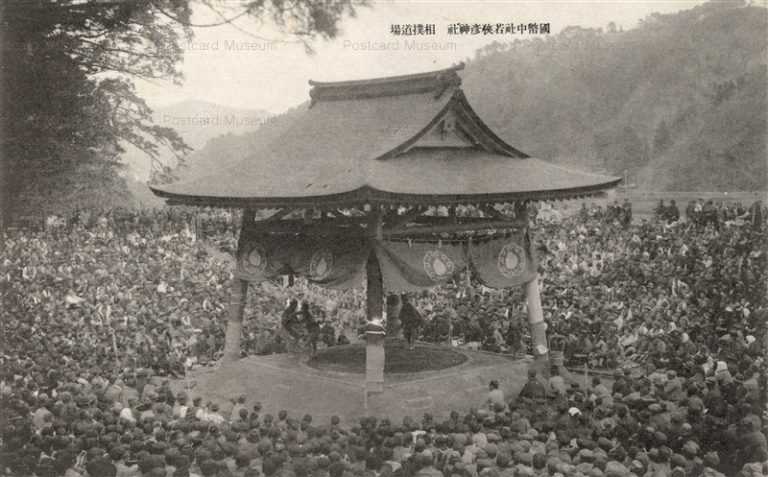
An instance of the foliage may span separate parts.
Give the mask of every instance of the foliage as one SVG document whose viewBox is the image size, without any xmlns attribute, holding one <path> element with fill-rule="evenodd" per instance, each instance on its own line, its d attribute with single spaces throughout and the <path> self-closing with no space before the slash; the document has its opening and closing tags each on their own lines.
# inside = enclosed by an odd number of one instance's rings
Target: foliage
<svg viewBox="0 0 768 477">
<path fill-rule="evenodd" d="M 468 97 L 483 119 L 511 143 L 532 155 L 621 174 L 628 169 L 631 175 L 639 174 L 640 187 L 663 190 L 761 190 L 766 188 L 766 46 L 767 12 L 763 7 L 734 2 L 713 2 L 671 15 L 654 14 L 643 20 L 637 28 L 626 30 L 570 27 L 553 37 L 493 44 L 478 51 L 467 67 L 464 82 Z M 509 100 L 498 101 L 499 95 Z"/>
<path fill-rule="evenodd" d="M 0 86 L 6 99 L 2 111 L 2 151 L 4 162 L 0 224 L 28 209 L 50 208 L 40 191 L 51 192 L 50 199 L 55 204 L 75 189 L 114 193 L 126 191 L 124 181 L 119 175 L 120 164 L 117 158 L 127 144 L 133 145 L 154 160 L 154 181 L 164 181 L 173 177 L 170 168 L 157 160 L 163 147 L 170 150 L 182 161 L 189 148 L 174 130 L 153 123 L 151 110 L 134 88 L 134 79 L 183 81 L 180 66 L 184 58 L 180 41 L 192 37 L 192 26 L 207 27 L 229 23 L 233 18 L 245 15 L 271 19 L 285 30 L 309 41 L 316 37 L 332 38 L 337 32 L 337 23 L 343 15 L 353 13 L 350 0 L 257 0 L 243 4 L 236 17 L 227 17 L 217 9 L 226 7 L 226 2 L 204 0 L 141 0 L 123 1 L 101 0 L 11 0 L 0 4 L 3 70 Z M 193 25 L 190 20 L 194 4 L 203 5 L 219 13 L 223 21 L 208 25 Z M 97 193 L 91 200 L 99 202 Z"/>
</svg>

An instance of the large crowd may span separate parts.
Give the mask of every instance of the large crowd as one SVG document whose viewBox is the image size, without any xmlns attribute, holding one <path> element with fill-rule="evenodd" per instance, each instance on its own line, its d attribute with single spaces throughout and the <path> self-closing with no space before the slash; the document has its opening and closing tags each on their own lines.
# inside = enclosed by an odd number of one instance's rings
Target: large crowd
<svg viewBox="0 0 768 477">
<path fill-rule="evenodd" d="M 543 306 L 552 350 L 562 351 L 567 361 L 616 370 L 611 378 L 584 386 L 566 381 L 556 367 L 547 377 L 532 373 L 519 396 L 507 396 L 492 383 L 486 404 L 441 420 L 428 416 L 396 422 L 366 418 L 350 428 L 336 418 L 323 423 L 275 409 L 264 410 L 244 396 L 223 407 L 171 389 L 170 380 L 183 377 L 188 368 L 213 362 L 222 350 L 231 265 L 207 240 L 199 240 L 203 226 L 189 213 L 90 213 L 34 231 L 18 230 L 5 235 L 0 256 L 2 295 L 2 362 L 0 380 L 1 471 L 17 476 L 244 476 L 401 477 L 628 476 L 768 475 L 765 417 L 767 239 L 760 205 L 741 211 L 704 203 L 689 207 L 678 221 L 666 205 L 657 218 L 632 222 L 628 206 L 588 207 L 571 216 L 536 221 Z M 451 285 L 409 298 L 423 321 L 417 334 L 421 340 L 472 343 L 498 352 L 526 352 L 526 323 L 521 290 L 491 291 L 465 277 Z M 320 346 L 333 346 L 355 332 L 364 308 L 360 293 L 325 292 L 302 283 L 288 289 L 268 283 L 247 304 L 243 354 L 279 352 L 292 346 L 280 330 L 286 302 L 297 298 L 323 331 Z M 230 214 L 210 214 L 211 229 L 234 229 Z M 213 242 L 231 247 L 232 240 L 225 237 Z"/>
<path fill-rule="evenodd" d="M 761 224 L 764 211 L 759 205 L 747 209 L 737 204 L 731 207 L 720 206 L 712 223 L 708 201 L 700 209 L 689 207 L 686 221 L 665 206 L 655 216 L 630 225 L 631 207 L 616 203 L 604 208 L 583 206 L 576 215 L 537 222 L 538 249 L 541 295 L 550 337 L 557 338 L 551 347 L 563 352 L 568 363 L 603 368 L 650 362 L 690 373 L 701 359 L 715 360 L 723 355 L 748 357 L 759 354 L 765 324 L 760 311 L 766 308 L 766 270 L 768 266 L 768 236 Z M 516 353 L 529 351 L 523 290 L 493 290 L 463 279 L 452 285 L 431 290 L 411 299 L 424 316 L 423 340 L 437 342 L 448 340 L 476 343 L 485 350 Z M 668 364 L 668 351 L 681 352 Z"/>
</svg>

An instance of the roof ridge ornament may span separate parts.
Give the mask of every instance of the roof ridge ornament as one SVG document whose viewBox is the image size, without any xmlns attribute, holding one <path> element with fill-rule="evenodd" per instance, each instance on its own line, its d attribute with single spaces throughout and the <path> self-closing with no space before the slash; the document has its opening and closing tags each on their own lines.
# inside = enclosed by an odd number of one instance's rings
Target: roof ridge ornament
<svg viewBox="0 0 768 477">
<path fill-rule="evenodd" d="M 310 79 L 309 84 L 313 87 L 310 91 L 311 105 L 319 101 L 350 100 L 389 96 L 398 96 L 434 92 L 436 100 L 441 98 L 445 93 L 459 88 L 461 84 L 461 77 L 456 73 L 464 68 L 464 62 L 446 69 L 422 73 L 359 80 L 332 82 L 318 82 Z"/>
<path fill-rule="evenodd" d="M 438 81 L 442 83 L 442 87 L 436 94 L 434 98 L 435 100 L 439 99 L 447 92 L 445 91 L 457 89 L 461 86 L 462 81 L 460 77 L 455 73 L 452 75 L 446 75 L 442 74 L 438 77 Z"/>
</svg>

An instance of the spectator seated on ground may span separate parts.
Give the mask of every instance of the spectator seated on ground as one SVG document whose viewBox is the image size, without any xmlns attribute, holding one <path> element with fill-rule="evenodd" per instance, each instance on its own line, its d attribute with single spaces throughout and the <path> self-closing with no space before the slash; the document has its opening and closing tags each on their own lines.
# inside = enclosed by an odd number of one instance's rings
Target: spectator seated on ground
<svg viewBox="0 0 768 477">
<path fill-rule="evenodd" d="M 187 359 L 212 362 L 222 353 L 230 265 L 217 260 L 173 218 L 145 213 L 142 220 L 124 221 L 108 213 L 105 220 L 66 222 L 70 230 L 16 231 L 6 236 L 0 264 L 3 286 L 3 325 L 0 377 L 0 459 L 4 474 L 15 476 L 106 476 L 235 475 L 352 477 L 381 475 L 510 476 L 755 476 L 768 473 L 764 403 L 760 391 L 765 381 L 765 304 L 766 237 L 761 224 L 725 220 L 735 213 L 718 203 L 691 208 L 692 221 L 675 225 L 653 220 L 631 225 L 594 208 L 555 225 L 539 224 L 545 252 L 540 255 L 543 303 L 549 330 L 565 337 L 565 356 L 584 355 L 590 366 L 623 366 L 612 380 L 593 380 L 588 387 L 551 378 L 546 383 L 533 371 L 517 399 L 461 414 L 457 409 L 446 418 L 429 416 L 397 422 L 369 417 L 356 423 L 318 422 L 299 413 L 264 410 L 250 397 L 208 403 L 192 390 L 177 394 L 163 376 L 183 376 Z M 484 343 L 498 331 L 524 330 L 510 321 L 521 318 L 518 292 L 476 292 L 471 301 L 447 287 L 410 299 L 426 320 L 449 319 L 454 335 Z M 266 294 L 249 307 L 271 325 L 280 322 L 285 301 Z M 274 344 L 280 338 L 249 322 L 243 330 Z M 354 293 L 342 307 L 340 295 L 333 316 L 341 320 L 339 309 L 364 308 Z M 312 316 L 344 336 L 337 322 L 322 321 L 323 312 L 312 310 Z M 510 390 L 488 388 L 496 400 Z"/>
</svg>

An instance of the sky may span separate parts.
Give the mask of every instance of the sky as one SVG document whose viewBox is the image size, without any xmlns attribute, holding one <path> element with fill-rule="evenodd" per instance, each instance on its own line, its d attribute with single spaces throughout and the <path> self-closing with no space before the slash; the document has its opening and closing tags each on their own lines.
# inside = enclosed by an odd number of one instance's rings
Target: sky
<svg viewBox="0 0 768 477">
<path fill-rule="evenodd" d="M 447 67 L 474 56 L 477 49 L 495 41 L 501 42 L 544 36 L 531 34 L 448 35 L 449 25 L 458 23 L 481 24 L 549 24 L 550 34 L 556 34 L 568 26 L 605 28 L 611 21 L 625 30 L 635 27 L 641 19 L 654 12 L 669 13 L 692 8 L 704 1 L 680 0 L 633 1 L 615 0 L 586 1 L 570 0 L 526 2 L 518 1 L 374 0 L 356 9 L 356 17 L 342 19 L 339 36 L 330 41 L 319 39 L 312 43 L 314 54 L 309 55 L 298 39 L 282 33 L 268 19 L 260 22 L 249 18 L 242 18 L 229 25 L 212 28 L 196 28 L 194 39 L 181 45 L 185 53 L 181 69 L 185 78 L 182 86 L 161 82 L 136 81 L 137 91 L 155 108 L 187 100 L 207 101 L 230 107 L 267 110 L 272 113 L 279 113 L 308 99 L 309 80 L 334 81 L 414 73 Z M 391 33 L 392 25 L 435 24 L 435 35 L 397 36 Z M 221 19 L 204 5 L 198 4 L 194 9 L 193 23 L 211 23 Z M 225 15 L 240 12 L 241 0 L 222 0 Z"/>
</svg>

